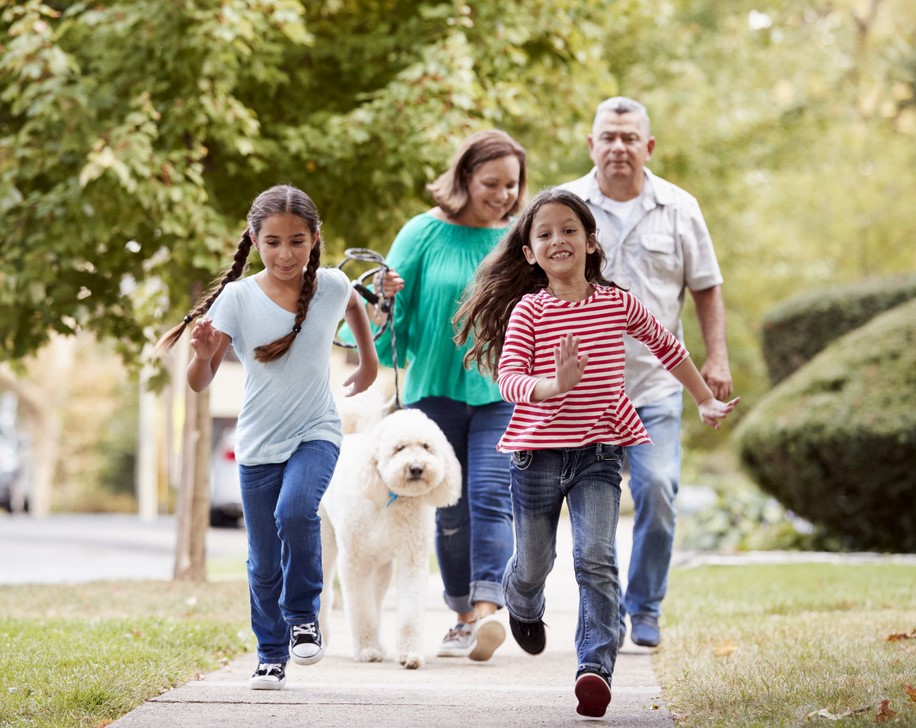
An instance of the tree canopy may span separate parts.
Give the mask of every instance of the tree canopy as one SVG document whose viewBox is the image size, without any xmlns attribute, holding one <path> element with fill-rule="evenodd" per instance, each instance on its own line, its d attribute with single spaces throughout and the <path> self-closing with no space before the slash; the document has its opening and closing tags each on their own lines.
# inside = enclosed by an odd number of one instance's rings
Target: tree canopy
<svg viewBox="0 0 916 728">
<path fill-rule="evenodd" d="M 658 145 L 651 168 L 697 195 L 708 218 L 725 276 L 734 367 L 742 394 L 753 391 L 763 370 L 755 337 L 764 310 L 793 291 L 916 267 L 916 219 L 909 198 L 916 181 L 916 11 L 907 0 L 774 1 L 765 10 L 746 0 L 489 1 L 315 0 L 93 0 L 0 0 L 0 220 L 0 339 L 5 357 L 16 360 L 38 350 L 52 333 L 88 329 L 115 339 L 129 360 L 187 309 L 194 284 L 207 283 L 228 263 L 253 196 L 271 184 L 290 181 L 311 194 L 324 218 L 327 262 L 336 262 L 344 246 L 387 250 L 399 225 L 430 204 L 423 186 L 444 168 L 459 140 L 475 129 L 500 126 L 528 149 L 531 189 L 564 181 L 589 170 L 586 140 L 596 103 L 619 92 L 642 100 L 649 108 Z"/>
</svg>

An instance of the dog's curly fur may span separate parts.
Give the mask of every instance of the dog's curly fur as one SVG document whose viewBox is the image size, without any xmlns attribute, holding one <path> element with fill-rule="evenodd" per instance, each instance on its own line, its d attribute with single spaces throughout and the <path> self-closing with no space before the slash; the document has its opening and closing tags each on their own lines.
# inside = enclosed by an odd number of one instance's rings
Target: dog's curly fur
<svg viewBox="0 0 916 728">
<path fill-rule="evenodd" d="M 337 468 L 319 509 L 322 518 L 321 535 L 324 582 L 319 619 L 326 639 L 333 599 L 333 579 L 335 563 L 338 568 L 344 607 L 351 629 L 356 661 L 379 662 L 385 655 L 379 637 L 382 601 L 389 586 L 395 559 L 398 563 L 397 608 L 397 659 L 406 669 L 417 669 L 424 664 L 422 629 L 436 507 L 455 504 L 461 496 L 461 469 L 453 449 L 438 426 L 418 409 L 398 410 L 384 417 L 370 432 L 345 435 Z"/>
</svg>

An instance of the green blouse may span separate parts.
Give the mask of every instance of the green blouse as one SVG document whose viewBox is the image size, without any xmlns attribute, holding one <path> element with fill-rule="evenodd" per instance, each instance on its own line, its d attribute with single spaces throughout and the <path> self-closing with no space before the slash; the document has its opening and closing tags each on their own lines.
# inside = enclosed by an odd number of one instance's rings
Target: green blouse
<svg viewBox="0 0 916 728">
<path fill-rule="evenodd" d="M 386 260 L 387 265 L 404 279 L 405 288 L 395 296 L 394 315 L 394 331 L 399 366 L 406 367 L 406 379 L 401 399 L 407 405 L 426 397 L 441 396 L 476 406 L 502 401 L 498 388 L 492 379 L 479 373 L 475 365 L 468 371 L 461 361 L 469 346 L 458 348 L 453 339 L 455 331 L 451 322 L 466 288 L 470 284 L 479 265 L 506 232 L 506 228 L 475 228 L 446 223 L 425 212 L 409 220 L 396 236 Z M 391 325 L 375 343 L 382 364 L 392 365 Z"/>
</svg>

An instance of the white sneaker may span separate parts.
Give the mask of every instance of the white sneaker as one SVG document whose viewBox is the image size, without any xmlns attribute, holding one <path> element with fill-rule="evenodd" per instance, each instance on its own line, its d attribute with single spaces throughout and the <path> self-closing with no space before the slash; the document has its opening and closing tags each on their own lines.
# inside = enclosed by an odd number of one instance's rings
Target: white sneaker
<svg viewBox="0 0 916 728">
<path fill-rule="evenodd" d="M 281 690 L 285 683 L 285 663 L 259 663 L 249 682 L 249 688 L 253 690 Z"/>
<path fill-rule="evenodd" d="M 495 651 L 506 640 L 506 629 L 495 613 L 480 619 L 476 622 L 477 631 L 476 636 L 476 644 L 467 656 L 472 660 L 479 661 L 486 661 L 490 659 Z"/>
<path fill-rule="evenodd" d="M 476 639 L 477 625 L 460 622 L 452 628 L 447 633 L 439 647 L 437 652 L 437 656 L 442 657 L 464 657 L 469 655 L 476 645 Z"/>
<path fill-rule="evenodd" d="M 291 659 L 296 663 L 302 665 L 309 665 L 317 663 L 323 656 L 324 648 L 318 622 L 312 622 L 292 626 L 289 649 Z"/>
</svg>

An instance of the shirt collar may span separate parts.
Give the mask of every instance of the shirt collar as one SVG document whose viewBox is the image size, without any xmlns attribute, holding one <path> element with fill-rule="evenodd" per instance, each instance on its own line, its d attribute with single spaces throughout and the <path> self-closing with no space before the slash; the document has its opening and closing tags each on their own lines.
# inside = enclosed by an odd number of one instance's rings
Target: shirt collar
<svg viewBox="0 0 916 728">
<path fill-rule="evenodd" d="M 663 184 L 658 183 L 663 181 L 654 175 L 648 168 L 644 168 L 645 180 L 639 199 L 640 206 L 647 210 L 660 206 L 672 204 L 673 197 L 669 189 Z M 587 189 L 587 201 L 599 207 L 605 196 L 600 189 L 597 177 L 597 170 L 594 166 L 588 176 Z"/>
</svg>

